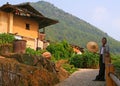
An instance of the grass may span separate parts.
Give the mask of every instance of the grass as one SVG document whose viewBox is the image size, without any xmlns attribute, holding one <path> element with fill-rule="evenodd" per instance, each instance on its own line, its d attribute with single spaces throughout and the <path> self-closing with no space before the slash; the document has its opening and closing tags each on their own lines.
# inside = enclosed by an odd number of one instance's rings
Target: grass
<svg viewBox="0 0 120 86">
<path fill-rule="evenodd" d="M 71 65 L 67 63 L 66 63 L 61 66 L 71 74 L 79 69 L 77 68 L 75 68 L 74 65 Z"/>
</svg>

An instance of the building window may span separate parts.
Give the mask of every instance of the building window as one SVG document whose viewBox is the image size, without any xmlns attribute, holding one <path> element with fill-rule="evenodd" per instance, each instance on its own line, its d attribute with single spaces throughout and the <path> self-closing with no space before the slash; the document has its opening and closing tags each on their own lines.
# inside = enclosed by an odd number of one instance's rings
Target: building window
<svg viewBox="0 0 120 86">
<path fill-rule="evenodd" d="M 26 24 L 26 29 L 29 30 L 30 30 L 30 24 Z"/>
</svg>

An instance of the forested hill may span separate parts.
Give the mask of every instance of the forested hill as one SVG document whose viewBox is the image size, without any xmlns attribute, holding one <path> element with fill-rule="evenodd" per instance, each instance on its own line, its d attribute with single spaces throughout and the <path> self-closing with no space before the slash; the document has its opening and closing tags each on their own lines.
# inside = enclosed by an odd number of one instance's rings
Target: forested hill
<svg viewBox="0 0 120 86">
<path fill-rule="evenodd" d="M 120 50 L 120 42 L 107 35 L 108 34 L 104 32 L 92 25 L 87 22 L 72 15 L 68 13 L 67 13 L 51 4 L 47 2 L 43 1 L 38 1 L 40 2 L 32 3 L 30 4 L 34 7 L 41 13 L 47 17 L 55 19 L 59 21 L 59 23 L 48 27 L 46 27 L 46 32 L 47 38 L 45 39 L 48 39 L 52 41 L 60 41 L 65 39 L 66 40 L 71 44 L 73 44 L 81 46 L 84 48 L 86 47 L 87 42 L 92 41 L 96 41 L 100 46 L 102 36 L 107 37 L 108 41 L 109 44 L 112 52 L 118 52 L 119 54 Z"/>
</svg>

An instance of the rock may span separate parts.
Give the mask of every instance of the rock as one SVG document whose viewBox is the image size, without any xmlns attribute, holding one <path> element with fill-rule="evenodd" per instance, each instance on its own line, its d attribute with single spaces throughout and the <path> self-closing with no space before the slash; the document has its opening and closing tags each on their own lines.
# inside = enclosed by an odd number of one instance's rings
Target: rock
<svg viewBox="0 0 120 86">
<path fill-rule="evenodd" d="M 50 60 L 51 58 L 51 53 L 49 52 L 45 52 L 41 55 L 44 57 L 45 57 L 45 58 Z"/>
<path fill-rule="evenodd" d="M 61 60 L 57 62 L 56 65 L 57 70 L 59 70 L 58 75 L 59 80 L 62 81 L 69 77 L 70 75 L 66 70 L 62 68 L 62 64 L 66 63 L 68 61 L 66 60 Z"/>
<path fill-rule="evenodd" d="M 0 58 L 4 58 L 6 57 L 0 56 Z"/>
<path fill-rule="evenodd" d="M 17 68 L 18 71 L 19 69 L 18 73 L 20 74 L 20 78 L 21 78 L 19 82 L 23 83 L 22 84 L 22 86 L 54 86 L 55 83 L 56 85 L 59 81 L 59 79 L 57 75 L 57 74 L 54 73 L 49 71 L 43 67 L 33 66 L 28 65 L 20 63 L 13 58 L 3 58 L 5 59 L 1 59 L 0 62 L 0 67 L 1 69 L 1 64 L 6 66 L 7 65 L 12 65 L 10 67 L 10 68 L 12 72 L 16 71 L 16 69 L 15 65 L 17 65 L 18 70 Z M 7 70 L 9 67 L 9 66 L 6 68 L 7 67 L 3 68 Z"/>
<path fill-rule="evenodd" d="M 10 54 L 6 56 L 7 58 L 0 60 L 0 64 L 9 64 L 13 66 L 13 69 L 15 69 L 14 66 L 16 63 L 19 67 L 19 71 L 22 76 L 21 75 L 22 79 L 22 82 L 24 82 L 24 85 L 22 86 L 30 86 L 28 85 L 33 86 L 53 86 L 63 80 L 67 78 L 68 78 L 69 74 L 66 70 L 62 68 L 62 64 L 63 64 L 68 61 L 64 60 L 61 60 L 56 63 L 56 64 L 45 58 L 41 56 L 33 56 L 26 54 Z"/>
</svg>

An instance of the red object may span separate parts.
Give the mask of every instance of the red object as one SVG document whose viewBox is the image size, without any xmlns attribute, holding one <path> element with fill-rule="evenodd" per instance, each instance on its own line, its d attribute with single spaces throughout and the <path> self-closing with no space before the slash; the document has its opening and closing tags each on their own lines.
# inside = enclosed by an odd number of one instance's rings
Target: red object
<svg viewBox="0 0 120 86">
<path fill-rule="evenodd" d="M 13 52 L 16 53 L 25 53 L 26 47 L 26 40 L 15 40 L 13 44 Z"/>
</svg>

